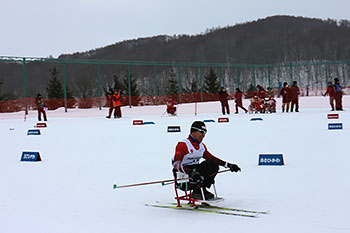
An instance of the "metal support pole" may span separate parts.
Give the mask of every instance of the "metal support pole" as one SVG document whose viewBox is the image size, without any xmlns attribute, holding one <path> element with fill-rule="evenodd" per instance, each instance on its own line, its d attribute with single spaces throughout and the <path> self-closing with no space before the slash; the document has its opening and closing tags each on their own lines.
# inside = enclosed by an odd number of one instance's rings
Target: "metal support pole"
<svg viewBox="0 0 350 233">
<path fill-rule="evenodd" d="M 329 69 L 328 68 L 329 64 L 327 63 L 325 64 L 325 68 L 326 72 L 325 70 L 326 74 L 326 88 L 328 86 L 329 74 Z"/>
<path fill-rule="evenodd" d="M 200 65 L 199 69 L 200 67 L 200 90 L 201 102 L 203 102 L 203 84 L 202 69 L 202 65 Z"/>
<path fill-rule="evenodd" d="M 155 65 L 153 66 L 154 74 L 154 89 L 155 105 L 159 104 L 157 102 L 157 94 L 158 96 L 157 87 L 157 66 Z"/>
<path fill-rule="evenodd" d="M 23 71 L 24 85 L 24 89 L 25 105 L 25 115 L 28 115 L 28 103 L 27 96 L 28 98 L 27 82 L 27 78 L 26 63 L 26 58 L 23 58 Z"/>
<path fill-rule="evenodd" d="M 180 105 L 182 102 L 182 88 L 181 77 L 180 70 L 180 66 L 177 66 L 178 80 L 178 87 L 179 101 Z"/>
<path fill-rule="evenodd" d="M 99 106 L 99 110 L 103 109 L 102 108 L 101 100 L 102 96 L 101 83 L 100 65 L 100 63 L 97 63 L 97 69 L 98 85 L 98 90 Z"/>
<path fill-rule="evenodd" d="M 252 65 L 253 79 L 254 91 L 256 91 L 256 83 L 255 70 L 255 65 Z"/>
<path fill-rule="evenodd" d="M 63 80 L 64 86 L 63 84 L 64 92 L 64 104 L 65 112 L 67 112 L 67 92 L 66 77 L 66 65 L 64 60 L 62 64 L 63 66 Z"/>
<path fill-rule="evenodd" d="M 271 86 L 271 69 L 270 65 L 267 66 L 268 72 L 267 71 L 268 75 L 268 86 L 270 90 L 272 89 Z"/>
<path fill-rule="evenodd" d="M 128 69 L 127 67 L 128 71 L 127 69 L 128 75 L 127 73 L 128 77 L 128 85 L 129 101 L 129 108 L 131 108 L 132 101 L 131 92 L 131 82 L 130 67 L 130 63 L 128 63 Z"/>
<path fill-rule="evenodd" d="M 223 87 L 222 73 L 222 68 L 220 65 L 219 70 L 219 77 L 220 87 Z"/>
<path fill-rule="evenodd" d="M 241 88 L 239 86 L 240 72 L 239 67 L 236 67 L 236 77 L 237 85 L 236 83 L 237 87 L 237 88 Z"/>
</svg>

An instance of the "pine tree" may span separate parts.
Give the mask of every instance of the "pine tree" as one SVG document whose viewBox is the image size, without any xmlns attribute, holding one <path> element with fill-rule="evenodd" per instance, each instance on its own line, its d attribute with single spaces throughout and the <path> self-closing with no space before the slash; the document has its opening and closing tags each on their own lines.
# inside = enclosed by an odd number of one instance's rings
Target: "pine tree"
<svg viewBox="0 0 350 233">
<path fill-rule="evenodd" d="M 200 92 L 200 88 L 199 87 L 198 82 L 197 80 L 193 80 L 191 83 L 189 88 L 184 88 L 183 91 L 185 93 L 195 93 Z"/>
<path fill-rule="evenodd" d="M 135 79 L 134 79 L 132 74 L 130 74 L 130 94 L 132 98 L 132 105 L 136 106 L 138 105 L 140 101 L 139 92 Z M 128 72 L 126 72 L 124 76 L 123 83 L 123 88 L 124 86 L 123 93 L 128 96 L 129 96 L 129 81 Z"/>
<path fill-rule="evenodd" d="M 178 81 L 174 78 L 171 78 L 167 81 L 169 82 L 169 86 L 167 88 L 167 94 L 170 95 L 175 95 L 179 93 L 178 85 Z"/>
<path fill-rule="evenodd" d="M 204 92 L 211 93 L 218 93 L 220 88 L 220 85 L 218 81 L 218 77 L 216 73 L 213 68 L 210 68 L 209 72 L 204 78 Z"/>
<path fill-rule="evenodd" d="M 168 81 L 168 85 L 166 89 L 166 93 L 169 95 L 175 95 L 179 94 L 179 90 L 178 81 L 176 78 L 176 74 L 174 70 L 175 69 L 170 69 L 170 77 Z"/>
<path fill-rule="evenodd" d="M 50 99 L 64 99 L 64 89 L 62 84 L 59 80 L 58 77 L 59 73 L 57 69 L 55 68 L 54 68 L 50 70 L 50 75 L 51 79 L 49 81 L 47 88 L 46 88 L 49 100 Z M 67 99 L 74 99 L 74 98 L 73 94 L 68 85 L 66 87 Z"/>
<path fill-rule="evenodd" d="M 139 91 L 137 87 L 137 84 L 131 73 L 130 75 L 130 86 L 131 96 L 140 96 Z M 123 85 L 124 88 L 123 89 L 125 95 L 129 95 L 129 86 L 128 75 L 127 72 L 124 76 Z"/>
<path fill-rule="evenodd" d="M 3 95 L 1 93 L 1 88 L 3 84 L 3 83 L 4 82 L 0 81 L 0 100 L 4 100 L 5 99 Z"/>
<path fill-rule="evenodd" d="M 103 88 L 106 96 L 109 96 L 114 94 L 114 90 L 121 90 L 122 93 L 124 89 L 125 91 L 125 88 L 123 84 L 119 81 L 119 78 L 117 74 L 114 74 L 113 77 L 113 83 L 112 87 L 108 87 L 108 91 L 106 88 Z"/>
<path fill-rule="evenodd" d="M 63 87 L 61 83 L 58 79 L 58 75 L 59 73 L 57 69 L 56 68 L 52 68 L 54 69 L 50 70 L 50 75 L 51 79 L 49 81 L 48 85 L 46 89 L 47 89 L 48 98 L 51 99 L 63 99 L 64 97 L 64 92 Z"/>
</svg>

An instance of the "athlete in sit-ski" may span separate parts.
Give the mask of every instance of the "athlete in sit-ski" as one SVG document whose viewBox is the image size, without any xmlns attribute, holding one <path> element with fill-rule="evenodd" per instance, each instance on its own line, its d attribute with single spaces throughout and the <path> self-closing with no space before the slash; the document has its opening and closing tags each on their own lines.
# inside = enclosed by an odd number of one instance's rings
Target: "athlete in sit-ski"
<svg viewBox="0 0 350 233">
<path fill-rule="evenodd" d="M 216 157 L 210 153 L 202 142 L 203 139 L 207 131 L 205 124 L 201 121 L 195 121 L 191 127 L 190 134 L 188 138 L 177 143 L 175 154 L 173 160 L 172 158 L 173 170 L 188 174 L 190 179 L 189 188 L 193 190 L 191 197 L 196 199 L 203 200 L 201 192 L 202 187 L 206 201 L 211 199 L 215 196 L 207 190 L 214 182 L 215 177 L 219 170 L 219 165 L 228 168 L 233 172 L 237 172 L 242 170 L 235 164 L 231 164 Z M 201 158 L 206 159 L 200 163 Z"/>
</svg>

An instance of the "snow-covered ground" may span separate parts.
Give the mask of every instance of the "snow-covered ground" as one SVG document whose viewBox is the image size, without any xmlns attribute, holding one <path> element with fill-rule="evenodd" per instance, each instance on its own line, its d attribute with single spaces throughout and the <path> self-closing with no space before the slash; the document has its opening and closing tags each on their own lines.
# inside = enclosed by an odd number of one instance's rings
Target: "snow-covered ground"
<svg viewBox="0 0 350 233">
<path fill-rule="evenodd" d="M 37 123 L 35 111 L 31 111 L 24 122 L 24 112 L 0 114 L 1 161 L 0 166 L 0 233 L 52 233 L 169 232 L 218 232 L 301 233 L 350 232 L 350 183 L 350 157 L 348 146 L 350 135 L 350 96 L 344 96 L 344 111 L 339 113 L 339 120 L 327 120 L 329 110 L 328 97 L 301 97 L 299 113 L 281 113 L 278 98 L 278 112 L 274 114 L 229 114 L 230 123 L 217 123 L 218 117 L 222 117 L 219 102 L 198 103 L 198 116 L 194 115 L 194 104 L 179 105 L 179 117 L 162 116 L 166 106 L 122 107 L 123 119 L 105 119 L 108 109 L 69 109 L 66 114 L 63 109 L 48 112 L 48 127 L 41 129 L 42 136 L 27 136 L 27 131 Z M 204 141 L 210 151 L 216 156 L 239 165 L 242 169 L 241 173 L 222 173 L 217 176 L 216 185 L 218 194 L 226 199 L 216 205 L 257 210 L 271 210 L 270 214 L 252 218 L 146 207 L 145 203 L 174 203 L 173 185 L 163 186 L 159 184 L 121 189 L 113 189 L 113 184 L 121 185 L 172 178 L 171 161 L 177 142 L 187 137 L 191 123 L 195 120 L 203 120 L 214 119 L 215 123 L 207 123 L 208 131 Z M 283 154 L 285 166 L 258 166 L 258 154 L 273 153 Z M 22 151 L 40 151 L 42 162 L 20 162 Z M 330 122 L 343 122 L 343 130 L 327 130 Z M 154 125 L 132 126 L 132 120 L 153 121 Z M 169 125 L 181 127 L 181 133 L 166 133 Z M 249 121 L 258 116 L 264 121 Z M 233 113 L 232 100 L 230 106 Z"/>
</svg>

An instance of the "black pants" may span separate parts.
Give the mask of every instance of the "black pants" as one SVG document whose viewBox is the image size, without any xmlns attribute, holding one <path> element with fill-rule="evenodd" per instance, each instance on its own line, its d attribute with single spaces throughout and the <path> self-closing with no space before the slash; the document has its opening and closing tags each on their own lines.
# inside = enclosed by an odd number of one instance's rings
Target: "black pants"
<svg viewBox="0 0 350 233">
<path fill-rule="evenodd" d="M 228 115 L 229 113 L 230 115 L 230 111 L 228 102 L 221 102 L 222 112 L 224 116 L 225 114 L 225 108 Z"/>
<path fill-rule="evenodd" d="M 195 171 L 200 173 L 200 175 L 204 177 L 204 181 L 202 187 L 210 188 L 211 185 L 215 183 L 215 178 L 219 170 L 219 167 L 217 163 L 212 161 L 205 160 L 202 163 L 194 165 L 186 166 L 186 167 L 191 169 L 191 171 Z M 198 186 L 190 183 L 188 184 L 182 184 L 182 187 L 186 186 L 188 190 L 189 189 L 193 189 L 198 188 Z"/>
</svg>

